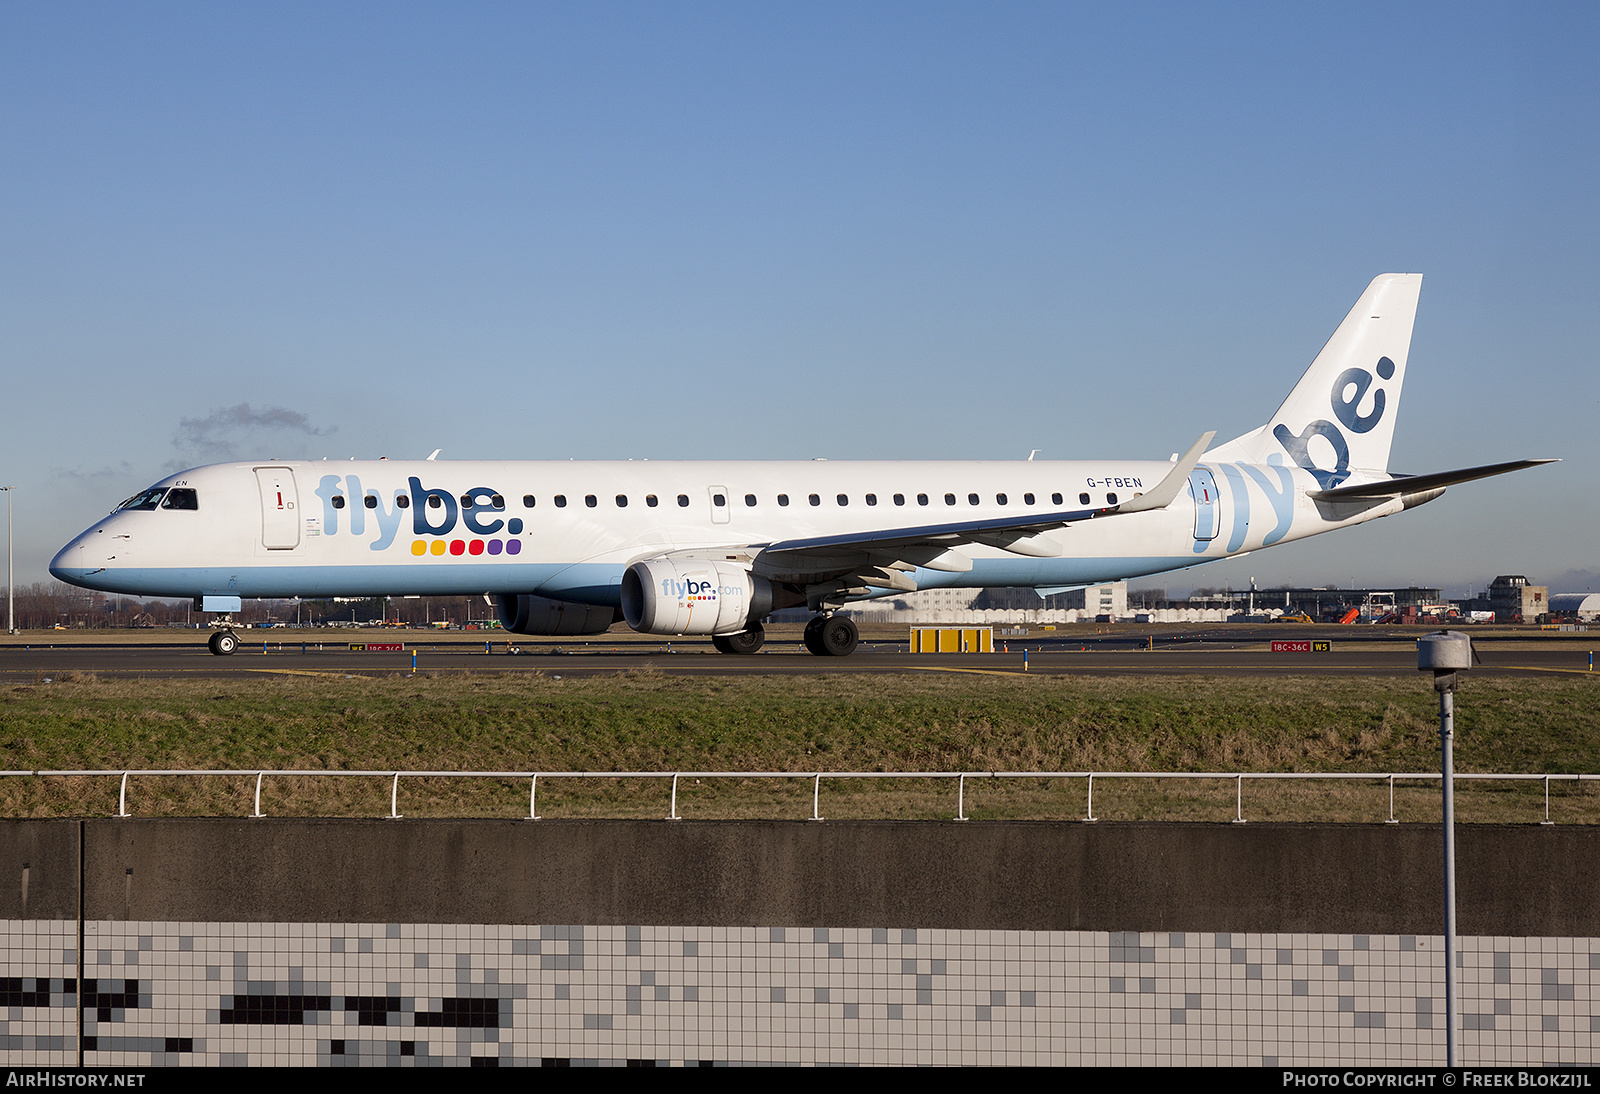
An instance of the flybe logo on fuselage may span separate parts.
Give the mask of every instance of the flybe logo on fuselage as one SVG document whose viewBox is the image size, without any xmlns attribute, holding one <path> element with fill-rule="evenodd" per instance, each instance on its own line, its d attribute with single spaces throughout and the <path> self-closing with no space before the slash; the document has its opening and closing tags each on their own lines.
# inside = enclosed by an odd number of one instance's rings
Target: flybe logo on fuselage
<svg viewBox="0 0 1600 1094">
<path fill-rule="evenodd" d="M 366 536 L 369 518 L 377 527 L 377 536 L 370 546 L 373 551 L 385 550 L 394 542 L 410 509 L 410 531 L 416 537 L 446 537 L 459 529 L 475 536 L 518 535 L 523 531 L 523 520 L 518 517 L 504 518 L 500 492 L 485 486 L 475 486 L 457 495 L 443 489 L 425 487 L 417 476 L 408 477 L 408 489 L 396 489 L 388 500 L 375 489 L 364 489 L 358 476 L 323 475 L 314 493 L 323 502 L 323 514 L 320 532 L 327 537 L 346 533 L 355 537 Z M 476 542 L 476 550 L 450 543 L 449 552 L 480 554 L 484 549 L 482 542 Z M 433 550 L 425 544 L 420 552 L 413 543 L 413 553 L 445 554 L 446 546 L 441 540 Z M 492 540 L 488 548 L 490 554 L 500 554 L 500 541 Z M 507 553 L 517 553 L 514 539 L 506 543 Z"/>
<path fill-rule="evenodd" d="M 1325 490 L 1335 487 L 1350 475 L 1350 444 L 1338 425 L 1324 419 L 1316 419 L 1297 436 L 1281 423 L 1273 430 L 1274 436 L 1297 465 L 1310 472 Z M 1337 374 L 1330 392 L 1329 403 L 1334 417 L 1354 435 L 1366 434 L 1376 427 L 1382 418 L 1386 407 L 1386 394 L 1380 385 L 1372 394 L 1371 409 L 1363 416 L 1359 408 L 1374 383 L 1373 373 L 1361 368 L 1348 368 Z M 1313 437 L 1321 437 L 1332 449 L 1335 464 L 1331 469 L 1319 467 L 1308 447 Z M 1386 381 L 1394 376 L 1397 367 L 1389 357 L 1383 356 L 1374 367 L 1378 377 Z"/>
</svg>

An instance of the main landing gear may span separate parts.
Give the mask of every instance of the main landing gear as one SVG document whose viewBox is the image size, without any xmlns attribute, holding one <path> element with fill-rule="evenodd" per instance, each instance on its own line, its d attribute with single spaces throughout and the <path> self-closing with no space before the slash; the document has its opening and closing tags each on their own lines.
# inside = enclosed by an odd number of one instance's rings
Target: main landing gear
<svg viewBox="0 0 1600 1094">
<path fill-rule="evenodd" d="M 807 650 L 816 655 L 841 657 L 850 655 L 856 648 L 859 640 L 858 630 L 851 620 L 841 615 L 817 615 L 805 627 L 803 642 Z"/>
<path fill-rule="evenodd" d="M 236 634 L 230 629 L 223 629 L 213 633 L 208 641 L 208 648 L 213 655 L 224 656 L 232 655 L 236 650 L 239 644 L 239 640 Z"/>
<path fill-rule="evenodd" d="M 760 622 L 754 622 L 744 631 L 737 634 L 721 636 L 713 636 L 713 645 L 720 652 L 727 654 L 749 655 L 758 652 L 764 643 L 764 628 Z"/>
<path fill-rule="evenodd" d="M 807 651 L 819 656 L 845 657 L 851 654 L 860 642 L 857 627 L 850 619 L 842 615 L 817 615 L 810 620 L 804 631 L 803 642 Z M 744 631 L 736 634 L 713 636 L 713 645 L 720 653 L 748 655 L 758 652 L 764 643 L 764 630 L 761 623 L 753 623 Z"/>
</svg>

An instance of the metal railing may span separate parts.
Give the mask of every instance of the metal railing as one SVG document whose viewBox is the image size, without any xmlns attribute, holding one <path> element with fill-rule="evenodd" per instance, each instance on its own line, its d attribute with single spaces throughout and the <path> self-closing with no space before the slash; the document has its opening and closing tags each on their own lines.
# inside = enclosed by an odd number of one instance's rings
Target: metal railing
<svg viewBox="0 0 1600 1094">
<path fill-rule="evenodd" d="M 252 818 L 266 817 L 261 808 L 262 782 L 269 777 L 388 779 L 390 783 L 390 819 L 403 819 L 398 807 L 401 779 L 469 779 L 528 780 L 529 791 L 527 820 L 542 820 L 537 810 L 538 781 L 565 779 L 612 779 L 671 780 L 669 820 L 684 820 L 677 810 L 679 779 L 730 779 L 811 780 L 812 813 L 808 820 L 821 821 L 820 798 L 823 781 L 890 779 L 954 780 L 956 801 L 955 820 L 965 821 L 965 793 L 968 780 L 1085 780 L 1086 788 L 1084 822 L 1094 822 L 1094 788 L 1096 780 L 1209 780 L 1234 782 L 1235 823 L 1246 823 L 1243 807 L 1245 781 L 1347 781 L 1388 783 L 1388 823 L 1399 823 L 1393 812 L 1395 782 L 1438 782 L 1441 774 L 1424 772 L 1362 773 L 1336 772 L 1109 772 L 1073 771 L 909 772 L 591 771 L 493 771 L 218 769 L 207 770 L 153 769 L 42 770 L 0 770 L 0 777 L 116 777 L 120 779 L 117 817 L 132 817 L 127 806 L 129 778 L 164 777 L 226 777 L 255 779 Z M 1455 773 L 1457 782 L 1543 782 L 1544 814 L 1541 824 L 1549 825 L 1550 782 L 1600 781 L 1600 774 Z"/>
</svg>

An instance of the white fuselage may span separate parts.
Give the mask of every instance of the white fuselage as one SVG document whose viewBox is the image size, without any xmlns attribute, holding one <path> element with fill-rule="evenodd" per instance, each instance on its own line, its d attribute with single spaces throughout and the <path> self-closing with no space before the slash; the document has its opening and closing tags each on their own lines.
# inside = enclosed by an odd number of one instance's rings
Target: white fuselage
<svg viewBox="0 0 1600 1094">
<path fill-rule="evenodd" d="M 73 540 L 52 560 L 51 573 L 74 584 L 108 591 L 157 596 L 313 597 L 378 595 L 527 594 L 597 605 L 616 605 L 623 573 L 632 562 L 679 552 L 728 548 L 755 557 L 771 543 L 1116 505 L 1152 488 L 1173 468 L 1169 463 L 1129 461 L 1034 462 L 508 462 L 387 461 L 230 463 L 197 468 L 163 479 L 154 489 L 191 490 L 182 508 L 119 509 Z M 1077 586 L 1183 568 L 1387 515 L 1403 508 L 1400 498 L 1333 505 L 1306 497 L 1320 485 L 1308 471 L 1276 461 L 1263 464 L 1203 462 L 1167 508 L 1075 523 L 1042 534 L 1061 549 L 1057 558 L 974 544 L 962 546 L 971 569 L 906 567 L 917 587 Z"/>
</svg>

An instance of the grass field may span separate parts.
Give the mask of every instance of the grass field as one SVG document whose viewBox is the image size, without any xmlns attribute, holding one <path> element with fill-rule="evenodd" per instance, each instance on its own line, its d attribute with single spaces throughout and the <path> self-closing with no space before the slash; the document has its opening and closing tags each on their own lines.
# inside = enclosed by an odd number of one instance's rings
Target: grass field
<svg viewBox="0 0 1600 1094">
<path fill-rule="evenodd" d="M 252 769 L 510 771 L 1437 771 L 1436 695 L 1416 678 L 990 677 L 973 675 L 676 677 L 645 671 L 606 677 L 499 675 L 129 681 L 76 676 L 0 689 L 0 767 L 7 769 Z M 1469 679 L 1457 699 L 1457 771 L 1600 773 L 1600 708 L 1591 679 Z M 1233 782 L 1099 779 L 1093 809 L 1100 819 L 1230 820 L 1235 815 Z M 1388 813 L 1387 785 L 1300 783 L 1245 785 L 1244 814 L 1251 820 L 1381 821 Z M 948 818 L 955 813 L 955 785 L 929 779 L 823 783 L 821 811 L 825 817 Z M 797 780 L 684 780 L 677 808 L 686 817 L 808 817 L 812 784 Z M 541 780 L 539 810 L 546 817 L 665 817 L 670 789 L 664 780 Z M 526 816 L 528 780 L 412 779 L 401 783 L 400 811 L 411 816 Z M 1078 819 L 1085 813 L 1085 780 L 967 780 L 966 814 L 973 818 Z M 265 782 L 262 808 L 270 815 L 386 815 L 388 779 L 278 777 Z M 147 777 L 130 782 L 129 811 L 139 815 L 244 815 L 251 811 L 254 779 Z M 10 776 L 0 779 L 0 816 L 103 816 L 116 812 L 117 779 Z M 1543 815 L 1543 785 L 1492 783 L 1458 787 L 1458 817 L 1469 822 L 1537 822 Z M 1600 823 L 1600 793 L 1587 784 L 1555 783 L 1550 816 L 1559 823 Z M 1402 821 L 1437 820 L 1437 786 L 1400 784 L 1394 809 Z"/>
</svg>

